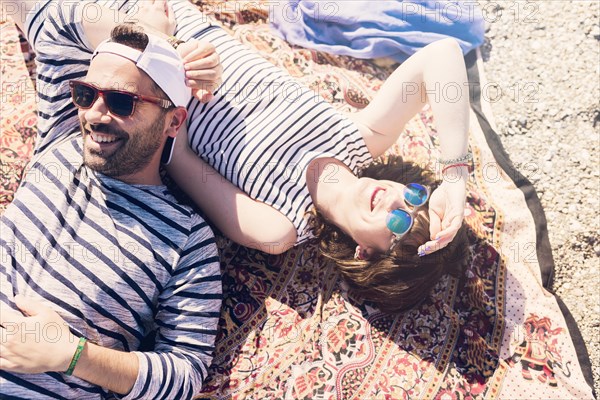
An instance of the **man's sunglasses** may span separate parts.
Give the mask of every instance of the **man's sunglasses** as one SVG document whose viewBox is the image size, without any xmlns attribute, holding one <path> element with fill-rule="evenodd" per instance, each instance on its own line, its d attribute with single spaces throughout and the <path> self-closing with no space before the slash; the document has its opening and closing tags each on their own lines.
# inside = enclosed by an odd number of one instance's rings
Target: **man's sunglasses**
<svg viewBox="0 0 600 400">
<path fill-rule="evenodd" d="M 98 88 L 91 84 L 76 80 L 71 80 L 69 83 L 71 90 L 72 100 L 75 105 L 82 109 L 87 109 L 91 108 L 100 95 L 103 97 L 106 106 L 111 114 L 121 117 L 128 117 L 134 114 L 137 102 L 143 101 L 152 103 L 166 109 L 172 107 L 173 103 L 169 100 L 156 97 L 140 95 L 126 91 L 116 90 L 103 90 Z"/>
<path fill-rule="evenodd" d="M 409 183 L 404 187 L 403 194 L 403 198 L 406 204 L 411 207 L 410 211 L 402 209 L 396 209 L 389 212 L 386 218 L 386 226 L 395 236 L 390 247 L 389 252 L 393 251 L 392 250 L 404 235 L 409 232 L 414 222 L 414 218 L 413 216 L 419 208 L 425 204 L 429 198 L 429 188 L 425 186 L 415 183 Z"/>
</svg>

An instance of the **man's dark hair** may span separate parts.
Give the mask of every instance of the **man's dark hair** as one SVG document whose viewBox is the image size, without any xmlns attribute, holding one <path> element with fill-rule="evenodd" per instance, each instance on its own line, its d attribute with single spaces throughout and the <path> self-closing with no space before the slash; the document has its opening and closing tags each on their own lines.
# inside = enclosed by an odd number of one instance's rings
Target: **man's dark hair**
<svg viewBox="0 0 600 400">
<path fill-rule="evenodd" d="M 149 39 L 142 27 L 133 23 L 124 23 L 114 27 L 112 31 L 110 40 L 113 42 L 125 45 L 132 48 L 142 51 L 144 51 L 149 42 Z M 152 84 L 151 89 L 155 96 L 165 99 L 169 99 L 165 92 L 151 79 Z M 167 110 L 161 109 L 163 113 Z"/>
</svg>

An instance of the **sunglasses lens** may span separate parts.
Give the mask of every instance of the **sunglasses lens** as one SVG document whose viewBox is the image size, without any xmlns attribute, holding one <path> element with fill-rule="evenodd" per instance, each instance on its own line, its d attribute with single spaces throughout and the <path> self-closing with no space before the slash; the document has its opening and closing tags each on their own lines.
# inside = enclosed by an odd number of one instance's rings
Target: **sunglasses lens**
<svg viewBox="0 0 600 400">
<path fill-rule="evenodd" d="M 97 95 L 97 92 L 94 88 L 78 83 L 73 84 L 72 97 L 74 104 L 78 106 L 78 107 L 87 108 L 91 107 Z"/>
<path fill-rule="evenodd" d="M 412 205 L 416 207 L 423 205 L 427 201 L 428 197 L 428 193 L 427 188 L 422 185 L 415 183 L 410 183 L 405 186 L 404 191 L 404 197 L 407 202 Z"/>
<path fill-rule="evenodd" d="M 396 209 L 390 212 L 389 212 L 386 218 L 386 225 L 389 230 L 394 233 L 400 235 L 405 233 L 411 228 L 412 224 L 412 216 L 407 212 L 401 209 Z"/>
<path fill-rule="evenodd" d="M 120 116 L 126 117 L 131 115 L 133 111 L 135 101 L 133 96 L 125 93 L 113 92 L 105 92 L 104 97 L 107 106 L 111 113 Z"/>
</svg>

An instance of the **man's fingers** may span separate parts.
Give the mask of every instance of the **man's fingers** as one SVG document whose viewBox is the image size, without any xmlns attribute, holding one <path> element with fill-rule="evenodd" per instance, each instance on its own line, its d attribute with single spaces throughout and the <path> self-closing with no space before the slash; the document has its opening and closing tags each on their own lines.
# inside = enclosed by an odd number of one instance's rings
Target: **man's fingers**
<svg viewBox="0 0 600 400">
<path fill-rule="evenodd" d="M 201 89 L 192 89 L 192 96 L 199 100 L 202 103 L 207 103 L 211 101 L 214 97 L 214 95 L 212 91 L 208 91 Z"/>
<path fill-rule="evenodd" d="M 212 93 L 208 92 L 198 92 L 200 93 L 204 93 L 198 98 L 201 103 L 207 103 L 211 101 L 214 97 L 214 96 Z"/>
<path fill-rule="evenodd" d="M 43 312 L 53 311 L 47 305 L 37 300 L 32 299 L 19 294 L 14 297 L 16 306 L 27 316 L 33 316 Z"/>
<path fill-rule="evenodd" d="M 186 85 L 194 90 L 199 90 L 211 93 L 215 92 L 216 90 L 220 84 L 220 82 L 208 81 L 186 80 Z"/>
<path fill-rule="evenodd" d="M 14 371 L 16 368 L 16 364 L 4 358 L 0 357 L 0 370 L 5 371 Z"/>
<path fill-rule="evenodd" d="M 164 10 L 168 18 L 170 23 L 174 25 L 176 22 L 174 12 L 171 5 L 165 0 L 164 3 Z"/>
<path fill-rule="evenodd" d="M 216 82 L 221 79 L 221 75 L 218 70 L 210 69 L 202 70 L 186 71 L 185 75 L 188 80 L 192 80 L 210 82 Z"/>
<path fill-rule="evenodd" d="M 7 324 L 15 323 L 19 321 L 23 318 L 22 314 L 14 310 L 3 304 L 0 304 L 0 325 L 4 327 Z"/>
</svg>

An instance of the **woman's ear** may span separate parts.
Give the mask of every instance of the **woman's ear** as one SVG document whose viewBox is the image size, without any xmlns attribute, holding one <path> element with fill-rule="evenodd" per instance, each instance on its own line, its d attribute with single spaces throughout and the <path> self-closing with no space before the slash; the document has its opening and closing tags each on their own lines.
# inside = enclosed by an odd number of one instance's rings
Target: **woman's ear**
<svg viewBox="0 0 600 400">
<path fill-rule="evenodd" d="M 373 254 L 371 249 L 366 247 L 364 248 L 357 244 L 354 256 L 355 261 L 356 260 L 361 260 L 366 261 L 370 259 L 372 255 Z"/>
<path fill-rule="evenodd" d="M 186 122 L 187 115 L 187 111 L 185 107 L 178 107 L 173 110 L 170 116 L 167 120 L 168 125 L 166 127 L 166 134 L 171 137 L 176 137 L 180 127 Z"/>
</svg>

